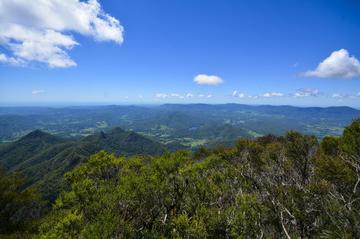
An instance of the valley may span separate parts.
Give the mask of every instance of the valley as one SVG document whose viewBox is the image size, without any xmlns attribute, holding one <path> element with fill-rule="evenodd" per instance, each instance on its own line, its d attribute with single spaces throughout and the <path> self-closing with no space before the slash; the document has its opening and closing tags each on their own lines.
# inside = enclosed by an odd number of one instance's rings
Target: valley
<svg viewBox="0 0 360 239">
<path fill-rule="evenodd" d="M 120 127 L 126 130 L 130 130 L 153 139 L 164 144 L 180 144 L 189 148 L 195 148 L 206 145 L 211 146 L 218 144 L 227 144 L 239 138 L 253 138 L 269 134 L 282 135 L 289 130 L 295 130 L 305 134 L 314 135 L 320 139 L 327 135 L 337 136 L 341 134 L 344 127 L 354 119 L 360 116 L 360 111 L 349 107 L 330 107 L 326 108 L 314 107 L 273 106 L 265 105 L 258 106 L 235 104 L 222 104 L 218 105 L 200 104 L 190 104 L 186 105 L 176 104 L 163 104 L 165 105 L 141 106 L 92 106 L 52 108 L 48 107 L 0 107 L 0 141 L 7 142 L 15 140 L 34 130 L 39 129 L 54 135 L 67 138 L 81 138 L 102 131 L 108 131 L 115 127 Z"/>
</svg>

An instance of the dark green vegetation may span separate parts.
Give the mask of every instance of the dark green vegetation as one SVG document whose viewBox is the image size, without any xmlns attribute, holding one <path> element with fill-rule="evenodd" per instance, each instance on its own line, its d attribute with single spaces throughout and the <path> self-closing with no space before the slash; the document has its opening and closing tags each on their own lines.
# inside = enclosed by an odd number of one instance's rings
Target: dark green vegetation
<svg viewBox="0 0 360 239">
<path fill-rule="evenodd" d="M 10 200 L 8 195 L 12 192 L 1 184 L 0 200 L 1 204 L 1 221 L 9 222 L 0 226 L 3 236 L 43 238 L 360 238 L 360 120 L 356 120 L 344 130 L 342 137 L 325 137 L 320 144 L 315 136 L 308 136 L 292 131 L 282 136 L 266 136 L 255 139 L 241 139 L 232 147 L 201 148 L 194 153 L 179 150 L 175 153 L 165 153 L 161 156 L 138 156 L 120 157 L 101 151 L 64 175 L 70 187 L 61 193 L 47 213 L 42 214 L 40 209 L 30 217 L 25 213 L 18 213 L 18 200 L 26 212 L 30 204 L 41 205 L 41 200 L 27 190 L 15 192 Z M 13 174 L 5 175 L 2 172 L 0 181 L 9 181 L 4 185 L 20 185 Z M 24 224 L 13 224 L 12 218 L 19 220 Z"/>
<path fill-rule="evenodd" d="M 106 133 L 102 132 L 96 133 L 78 140 L 60 138 L 38 130 L 34 131 L 14 142 L 2 145 L 0 148 L 0 162 L 8 171 L 13 172 L 17 171 L 28 177 L 28 181 L 26 186 L 33 186 L 37 187 L 46 199 L 54 200 L 57 194 L 64 189 L 65 184 L 62 178 L 63 174 L 86 160 L 91 155 L 101 150 L 105 150 L 116 155 L 135 155 L 139 154 L 148 155 L 159 155 L 163 153 L 167 150 L 166 146 L 151 140 L 134 132 L 125 131 L 119 128 L 115 128 Z"/>
<path fill-rule="evenodd" d="M 240 137 L 252 138 L 268 134 L 283 135 L 290 129 L 295 130 L 304 134 L 315 135 L 318 139 L 328 135 L 341 135 L 343 128 L 355 118 L 360 117 L 360 111 L 347 107 L 336 107 L 322 108 L 314 107 L 304 108 L 288 106 L 254 106 L 235 104 L 211 105 L 202 104 L 180 105 L 167 104 L 158 106 L 107 106 L 54 108 L 38 107 L 0 107 L 0 141 L 7 141 L 16 139 L 36 129 L 40 129 L 55 135 L 66 137 L 80 137 L 90 135 L 97 132 L 119 127 L 151 137 L 163 143 L 179 143 L 189 147 L 195 148 L 202 145 L 210 146 L 220 143 L 227 144 L 232 143 Z"/>
<path fill-rule="evenodd" d="M 18 173 L 6 174 L 4 170 L 0 168 L 0 238 L 3 238 L 7 236 L 17 238 L 26 238 L 28 232 L 35 233 L 37 230 L 39 218 L 44 214 L 44 205 L 45 205 L 40 196 L 35 190 L 30 188 L 24 190 L 24 185 L 26 181 L 25 177 Z"/>
</svg>

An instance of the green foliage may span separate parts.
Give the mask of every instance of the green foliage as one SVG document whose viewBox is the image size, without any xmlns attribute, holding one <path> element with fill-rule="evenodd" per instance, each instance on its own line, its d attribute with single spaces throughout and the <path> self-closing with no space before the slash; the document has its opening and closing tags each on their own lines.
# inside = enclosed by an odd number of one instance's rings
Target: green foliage
<svg viewBox="0 0 360 239">
<path fill-rule="evenodd" d="M 316 152 L 317 148 L 317 141 L 315 137 L 302 135 L 300 133 L 289 131 L 286 136 L 286 154 L 289 159 L 292 163 L 293 168 L 298 173 L 300 177 L 300 182 L 305 185 L 310 176 L 309 173 L 310 171 L 311 161 Z"/>
<path fill-rule="evenodd" d="M 322 152 L 323 153 L 330 156 L 337 156 L 339 153 L 339 147 L 340 142 L 339 138 L 334 137 L 330 136 L 326 136 L 322 141 L 320 147 L 320 148 Z"/>
<path fill-rule="evenodd" d="M 51 210 L 42 220 L 37 238 L 290 238 L 360 238 L 360 194 L 358 188 L 360 180 L 360 161 L 355 147 L 360 130 L 357 120 L 345 130 L 343 137 L 335 138 L 327 137 L 319 145 L 316 138 L 291 131 L 283 137 L 266 136 L 251 140 L 240 139 L 234 147 L 219 146 L 212 149 L 203 148 L 194 153 L 186 151 L 178 151 L 174 153 L 165 153 L 161 156 L 119 156 L 102 151 L 98 152 L 84 162 L 65 174 L 65 179 L 69 185 L 69 189 L 62 192 L 56 200 Z"/>
<path fill-rule="evenodd" d="M 266 217 L 267 209 L 257 197 L 257 195 L 245 194 L 243 195 L 239 195 L 236 200 L 235 214 L 230 225 L 231 227 L 231 233 L 230 235 L 234 238 L 255 238 L 259 237 L 259 234 L 264 234 L 263 229 L 265 222 Z"/>
<path fill-rule="evenodd" d="M 357 119 L 352 122 L 349 126 L 345 128 L 343 135 L 341 139 L 341 148 L 343 152 L 349 155 L 355 155 L 359 156 L 360 154 L 360 119 Z"/>
<path fill-rule="evenodd" d="M 42 216 L 44 204 L 37 192 L 33 189 L 28 189 L 24 190 L 24 185 L 26 181 L 25 177 L 18 173 L 6 174 L 4 170 L 0 168 L 0 237 L 15 238 L 25 238 L 29 237 L 29 234 L 36 232 L 36 228 L 37 220 Z"/>
</svg>

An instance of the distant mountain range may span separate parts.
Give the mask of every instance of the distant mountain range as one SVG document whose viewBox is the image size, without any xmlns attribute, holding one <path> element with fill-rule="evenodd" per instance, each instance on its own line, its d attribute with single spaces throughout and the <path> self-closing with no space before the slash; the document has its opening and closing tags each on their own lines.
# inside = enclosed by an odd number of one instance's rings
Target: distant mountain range
<svg viewBox="0 0 360 239">
<path fill-rule="evenodd" d="M 105 133 L 99 132 L 78 140 L 61 138 L 39 130 L 34 131 L 14 142 L 1 145 L 0 150 L 0 163 L 10 172 L 17 171 L 25 175 L 29 178 L 29 184 L 26 186 L 34 186 L 38 187 L 45 197 L 51 200 L 54 199 L 57 194 L 65 185 L 63 178 L 63 174 L 73 168 L 77 165 L 87 160 L 89 156 L 101 150 L 120 155 L 160 155 L 169 149 L 164 145 L 147 138 L 134 132 L 122 130 L 121 128 L 115 128 Z"/>
<path fill-rule="evenodd" d="M 115 127 L 120 127 L 126 130 L 131 130 L 140 134 L 154 139 L 169 146 L 173 143 L 185 145 L 190 148 L 196 148 L 202 145 L 209 146 L 220 143 L 232 142 L 241 137 L 252 138 L 267 134 L 282 135 L 289 130 L 295 130 L 305 134 L 310 134 L 321 138 L 327 135 L 341 135 L 344 127 L 354 119 L 360 117 L 360 110 L 348 107 L 301 107 L 285 106 L 229 104 L 210 105 L 206 104 L 163 104 L 165 105 L 141 106 L 121 106 L 117 105 L 101 106 L 92 106 L 53 108 L 49 107 L 0 107 L 0 142 L 14 141 L 36 129 L 40 129 L 62 137 L 76 137 L 80 138 L 91 135 L 97 132 L 110 130 Z"/>
</svg>

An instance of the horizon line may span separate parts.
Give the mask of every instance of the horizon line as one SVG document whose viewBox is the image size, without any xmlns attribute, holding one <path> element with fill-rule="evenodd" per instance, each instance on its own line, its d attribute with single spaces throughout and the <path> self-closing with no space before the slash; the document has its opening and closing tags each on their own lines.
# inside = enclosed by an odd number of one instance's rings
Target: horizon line
<svg viewBox="0 0 360 239">
<path fill-rule="evenodd" d="M 346 107 L 358 110 L 360 110 L 360 106 L 340 105 L 304 105 L 298 104 L 300 105 L 294 104 L 255 104 L 247 103 L 231 102 L 215 103 L 193 102 L 186 103 L 174 102 L 148 103 L 132 102 L 30 102 L 32 103 L 26 102 L 0 102 L 0 107 L 4 108 L 37 107 L 41 108 L 44 107 L 54 108 L 69 107 L 85 107 L 118 106 L 151 106 L 174 105 L 235 105 L 258 106 L 265 106 L 286 107 L 309 108 L 313 107 L 317 108 Z"/>
</svg>

